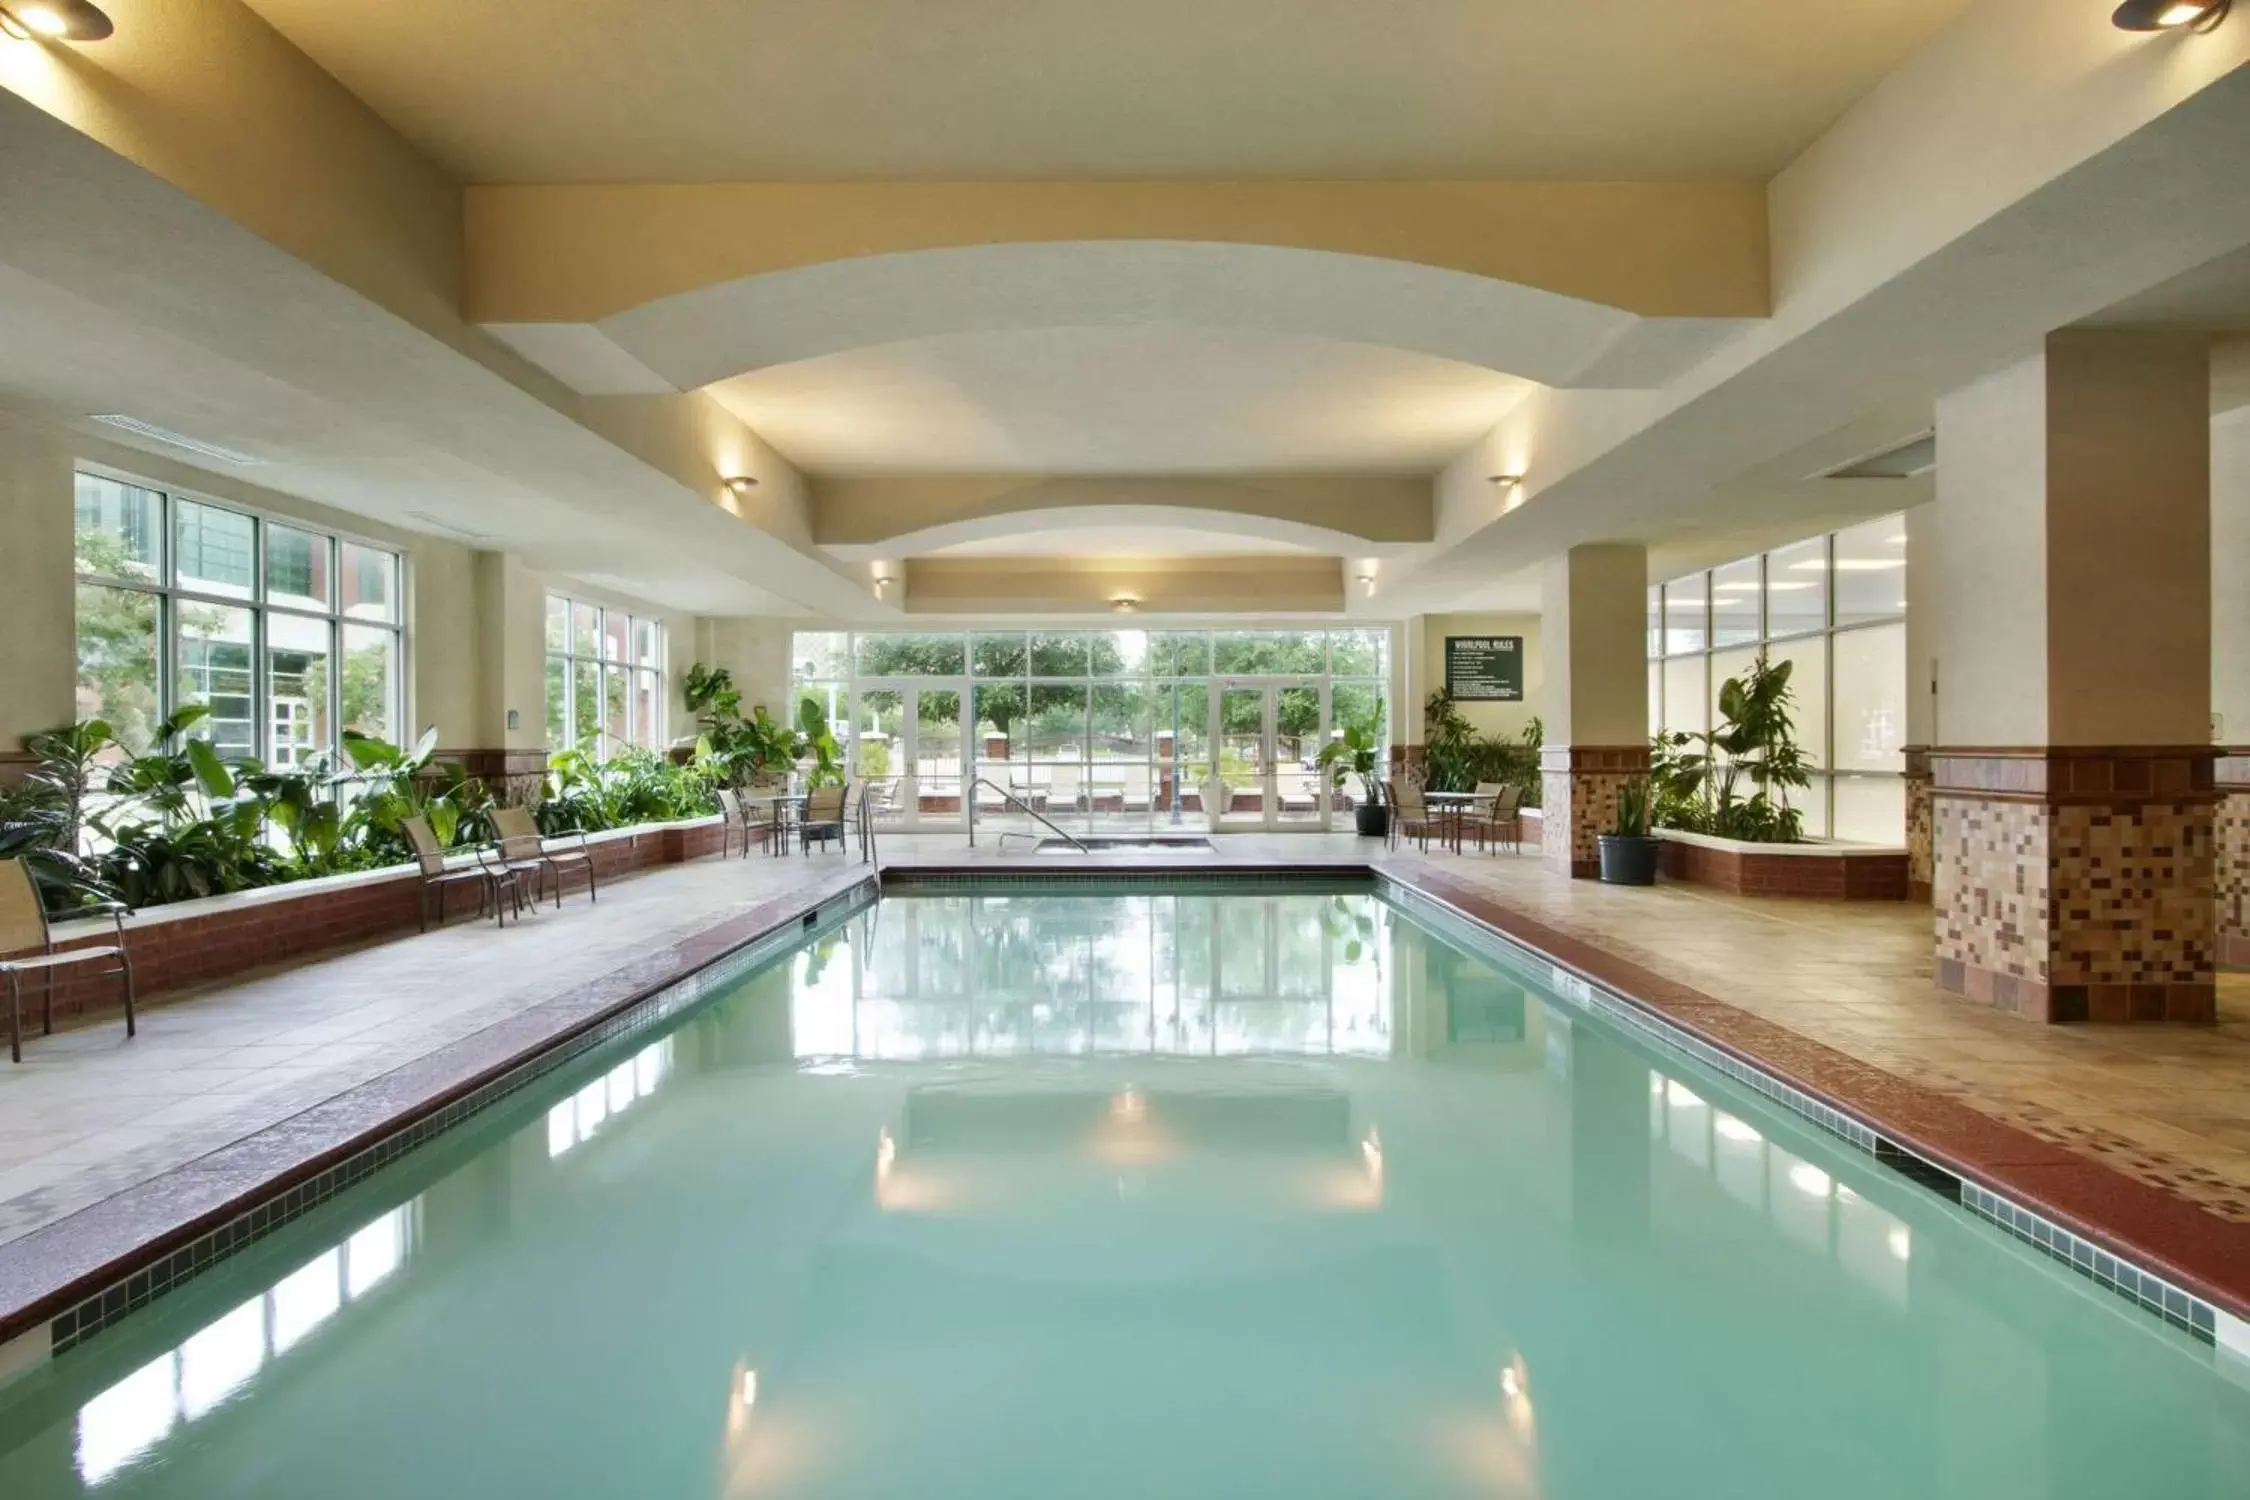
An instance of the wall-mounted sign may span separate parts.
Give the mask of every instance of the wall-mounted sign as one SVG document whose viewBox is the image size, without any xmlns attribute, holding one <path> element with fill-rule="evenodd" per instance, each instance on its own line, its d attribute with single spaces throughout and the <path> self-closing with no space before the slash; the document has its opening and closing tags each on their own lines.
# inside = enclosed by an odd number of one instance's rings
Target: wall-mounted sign
<svg viewBox="0 0 2250 1500">
<path fill-rule="evenodd" d="M 1519 636 L 1449 636 L 1445 638 L 1445 688 L 1450 695 L 1460 701 L 1521 701 L 1523 697 L 1523 638 Z"/>
</svg>

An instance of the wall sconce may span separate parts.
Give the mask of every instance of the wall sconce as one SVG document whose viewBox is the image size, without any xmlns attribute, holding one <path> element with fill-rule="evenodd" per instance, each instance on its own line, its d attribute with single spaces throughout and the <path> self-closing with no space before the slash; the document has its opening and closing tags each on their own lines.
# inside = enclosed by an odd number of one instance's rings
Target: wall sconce
<svg viewBox="0 0 2250 1500">
<path fill-rule="evenodd" d="M 1372 596 L 1376 590 L 1376 576 L 1371 572 L 1359 574 L 1355 580 L 1362 586 L 1364 595 Z"/>
<path fill-rule="evenodd" d="M 1137 611 L 1140 601 L 1134 596 L 1125 595 L 1117 597 L 1111 600 L 1111 607 L 1114 612 L 1128 614 Z"/>
<path fill-rule="evenodd" d="M 893 582 L 893 578 L 887 574 L 874 576 L 873 583 L 874 589 L 878 598 L 885 597 L 889 588 Z"/>
<path fill-rule="evenodd" d="M 2230 8 L 2231 0 L 2124 0 L 2112 14 L 2112 23 L 2119 29 L 2135 32 L 2148 32 L 2186 28 L 2201 32 L 2212 30 L 2224 19 Z"/>
<path fill-rule="evenodd" d="M 723 477 L 722 483 L 727 490 L 737 497 L 746 497 L 750 491 L 756 488 L 759 482 L 756 477 L 745 475 L 734 475 Z"/>
<path fill-rule="evenodd" d="M 1521 487 L 1524 482 L 1524 476 L 1519 473 L 1502 473 L 1489 476 L 1489 482 L 1504 489 L 1513 489 Z"/>
<path fill-rule="evenodd" d="M 0 32 L 20 40 L 38 38 L 75 42 L 100 41 L 113 35 L 114 27 L 109 17 L 89 0 L 10 0 L 0 6 Z"/>
</svg>

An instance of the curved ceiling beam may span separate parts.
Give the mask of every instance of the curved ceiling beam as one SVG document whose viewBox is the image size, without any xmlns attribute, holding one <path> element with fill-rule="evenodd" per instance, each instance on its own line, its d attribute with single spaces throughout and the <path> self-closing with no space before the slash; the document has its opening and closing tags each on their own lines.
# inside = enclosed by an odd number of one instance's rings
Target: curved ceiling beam
<svg viewBox="0 0 2250 1500">
<path fill-rule="evenodd" d="M 815 543 L 838 557 L 903 557 L 1030 532 L 1087 527 L 1178 528 L 1282 544 L 1328 555 L 1383 555 L 1430 542 L 1434 534 L 1431 484 L 1425 478 L 1287 477 L 1247 480 L 1170 477 L 1053 477 L 1027 481 L 1002 477 L 947 476 L 928 478 L 827 479 L 816 481 L 813 498 Z"/>
<path fill-rule="evenodd" d="M 693 389 L 751 371 L 874 346 L 960 333 L 1062 327 L 1176 325 L 1288 334 L 1421 352 L 1555 386 L 1650 387 L 1670 379 L 1744 324 L 1737 318 L 1650 318 L 1538 287 L 1402 260 L 1282 246 L 1145 240 L 997 244 L 863 256 L 732 279 L 662 298 L 589 324 L 492 324 L 490 331 L 586 394 Z"/>
</svg>

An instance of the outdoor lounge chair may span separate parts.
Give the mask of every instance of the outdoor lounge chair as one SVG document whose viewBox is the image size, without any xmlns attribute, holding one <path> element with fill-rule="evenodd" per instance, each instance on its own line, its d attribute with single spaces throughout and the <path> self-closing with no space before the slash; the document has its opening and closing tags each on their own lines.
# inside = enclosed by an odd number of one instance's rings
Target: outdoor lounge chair
<svg viewBox="0 0 2250 1500">
<path fill-rule="evenodd" d="M 118 902 L 104 902 L 83 908 L 86 912 L 108 914 L 113 920 L 115 943 L 57 950 L 38 889 L 21 858 L 0 859 L 0 979 L 4 979 L 9 995 L 11 1059 L 21 1063 L 21 982 L 24 975 L 37 972 L 43 979 L 42 1034 L 52 1034 L 54 971 L 88 963 L 105 963 L 104 972 L 120 975 L 127 1037 L 136 1035 L 134 982 L 121 921 L 128 908 Z"/>
<path fill-rule="evenodd" d="M 532 867 L 525 873 L 534 873 L 552 884 L 555 906 L 560 907 L 564 877 L 581 873 L 588 889 L 590 903 L 598 900 L 595 866 L 582 834 L 578 834 L 576 848 L 552 849 L 538 832 L 530 810 L 519 806 L 496 809 L 493 818 L 501 860 L 512 868 Z"/>
<path fill-rule="evenodd" d="M 420 872 L 419 911 L 421 931 L 428 931 L 433 892 L 439 924 L 444 923 L 446 893 L 456 886 L 469 885 L 478 891 L 480 917 L 489 904 L 498 925 L 504 925 L 503 895 L 515 904 L 520 920 L 523 885 L 519 872 L 488 861 L 480 851 L 474 863 L 451 867 L 425 818 L 413 815 L 401 824 L 417 859 Z"/>
</svg>

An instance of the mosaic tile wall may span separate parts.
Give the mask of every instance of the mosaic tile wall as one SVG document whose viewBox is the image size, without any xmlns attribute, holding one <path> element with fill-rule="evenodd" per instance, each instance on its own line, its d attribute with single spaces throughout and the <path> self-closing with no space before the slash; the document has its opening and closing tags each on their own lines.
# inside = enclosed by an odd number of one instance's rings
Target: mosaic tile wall
<svg viewBox="0 0 2250 1500">
<path fill-rule="evenodd" d="M 1614 828 L 1622 786 L 1648 773 L 1648 747 L 1550 746 L 1542 753 L 1542 861 L 1550 870 L 1582 879 L 1598 875 L 1598 837 Z"/>
<path fill-rule="evenodd" d="M 1933 868 L 1937 978 L 1944 987 L 2000 1009 L 2055 1021 L 2209 1020 L 2215 1009 L 2212 807 L 2207 802 L 2049 803 L 1943 795 L 1934 799 Z"/>
<path fill-rule="evenodd" d="M 1908 900 L 1929 900 L 1933 889 L 1933 807 L 1932 784 L 1927 752 L 1910 746 L 1905 753 L 1906 832 Z"/>
<path fill-rule="evenodd" d="M 2250 787 L 2227 787 L 2215 813 L 2214 864 L 2217 940 L 2220 962 L 2233 966 L 2250 967 Z"/>
</svg>

